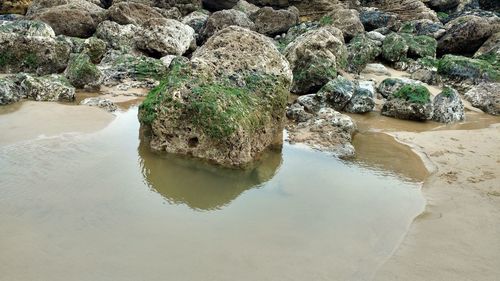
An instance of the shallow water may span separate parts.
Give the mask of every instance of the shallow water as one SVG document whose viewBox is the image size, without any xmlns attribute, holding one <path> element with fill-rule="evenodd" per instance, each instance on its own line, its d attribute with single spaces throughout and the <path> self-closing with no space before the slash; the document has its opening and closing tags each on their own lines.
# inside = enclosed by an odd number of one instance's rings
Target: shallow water
<svg viewBox="0 0 500 281">
<path fill-rule="evenodd" d="M 104 129 L 95 133 L 58 135 L 0 145 L 0 273 L 0 280 L 204 280 L 368 280 L 376 269 L 389 257 L 401 240 L 413 218 L 423 210 L 424 202 L 419 187 L 420 175 L 407 174 L 379 163 L 380 153 L 350 162 L 343 162 L 322 153 L 285 144 L 282 151 L 269 151 L 254 169 L 241 171 L 217 168 L 196 160 L 152 153 L 139 135 L 136 107 L 121 113 Z M 406 151 L 404 146 L 368 140 L 374 145 L 388 146 L 387 155 Z M 0 120 L 5 117 L 20 111 L 0 115 Z"/>
</svg>

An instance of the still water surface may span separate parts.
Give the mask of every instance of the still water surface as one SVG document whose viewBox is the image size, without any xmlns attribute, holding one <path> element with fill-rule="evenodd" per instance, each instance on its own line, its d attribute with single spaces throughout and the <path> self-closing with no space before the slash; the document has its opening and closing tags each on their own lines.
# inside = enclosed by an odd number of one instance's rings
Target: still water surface
<svg viewBox="0 0 500 281">
<path fill-rule="evenodd" d="M 413 218 L 423 210 L 424 202 L 419 188 L 422 175 L 398 171 L 408 159 L 396 160 L 407 150 L 395 143 L 376 141 L 368 137 L 361 145 L 382 145 L 393 149 L 369 149 L 375 156 L 351 162 L 341 161 L 319 152 L 285 144 L 281 151 L 269 151 L 254 169 L 243 171 L 217 168 L 195 160 L 151 153 L 140 137 L 136 107 L 119 114 L 106 128 L 94 133 L 58 135 L 0 145 L 0 280 L 65 280 L 122 280 L 231 281 L 240 280 L 369 280 L 373 273 L 390 255 L 400 242 Z M 379 159 L 394 159 L 393 168 Z M 18 112 L 14 109 L 0 118 Z"/>
</svg>

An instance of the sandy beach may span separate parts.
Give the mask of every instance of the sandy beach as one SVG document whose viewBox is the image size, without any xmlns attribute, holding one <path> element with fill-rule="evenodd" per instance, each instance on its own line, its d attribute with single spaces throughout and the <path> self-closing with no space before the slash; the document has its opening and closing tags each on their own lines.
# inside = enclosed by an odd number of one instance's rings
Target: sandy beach
<svg viewBox="0 0 500 281">
<path fill-rule="evenodd" d="M 397 140 L 410 146 L 423 158 L 432 174 L 424 183 L 423 190 L 427 203 L 425 212 L 416 218 L 403 242 L 390 259 L 379 270 L 373 280 L 387 280 L 466 281 L 495 281 L 500 279 L 500 157 L 500 123 L 484 129 L 466 131 L 462 130 L 434 131 L 415 133 L 403 132 L 391 133 Z"/>
</svg>

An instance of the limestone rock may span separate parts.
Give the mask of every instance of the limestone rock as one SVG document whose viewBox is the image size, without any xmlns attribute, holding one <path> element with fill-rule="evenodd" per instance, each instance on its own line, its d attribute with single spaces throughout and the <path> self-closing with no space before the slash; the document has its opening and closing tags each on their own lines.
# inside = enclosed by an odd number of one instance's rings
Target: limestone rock
<svg viewBox="0 0 500 281">
<path fill-rule="evenodd" d="M 384 104 L 381 111 L 382 115 L 407 120 L 421 121 L 430 120 L 433 116 L 433 105 L 430 99 L 430 92 L 423 85 L 407 84 L 394 93 L 390 95 Z"/>
<path fill-rule="evenodd" d="M 470 90 L 464 95 L 465 99 L 470 102 L 474 106 L 482 110 L 487 113 L 494 115 L 500 115 L 500 83 L 481 83 Z"/>
<path fill-rule="evenodd" d="M 99 97 L 90 97 L 92 98 L 87 98 L 80 102 L 81 105 L 92 106 L 102 108 L 110 112 L 113 112 L 117 110 L 117 107 L 111 100 Z"/>
<path fill-rule="evenodd" d="M 67 68 L 64 73 L 65 76 L 68 80 L 74 87 L 82 89 L 85 88 L 98 88 L 102 82 L 103 77 L 101 72 L 91 61 L 89 56 L 84 53 L 79 54 L 73 54 L 70 59 Z"/>
<path fill-rule="evenodd" d="M 22 91 L 25 93 L 26 97 L 38 101 L 73 101 L 75 98 L 75 89 L 64 76 L 56 74 L 46 76 L 36 77 L 27 74 L 21 84 Z"/>
<path fill-rule="evenodd" d="M 235 10 L 223 10 L 214 13 L 209 17 L 205 25 L 200 34 L 203 40 L 206 40 L 214 34 L 219 31 L 227 27 L 232 26 L 238 26 L 252 30 L 255 30 L 255 25 L 249 18 L 245 13 Z"/>
<path fill-rule="evenodd" d="M 191 27 L 173 19 L 165 19 L 155 18 L 147 21 L 143 24 L 143 28 L 136 42 L 137 48 L 149 54 L 154 57 L 161 57 L 167 55 L 182 55 L 188 50 L 195 39 L 194 35 L 194 31 Z"/>
<path fill-rule="evenodd" d="M 131 50 L 135 48 L 135 39 L 140 33 L 140 27 L 131 24 L 127 25 L 121 25 L 115 22 L 109 21 L 103 21 L 97 28 L 95 35 L 98 38 L 106 42 L 107 46 L 114 49 L 127 51 Z"/>
<path fill-rule="evenodd" d="M 260 33 L 265 34 L 269 36 L 286 33 L 290 27 L 297 25 L 299 21 L 299 12 L 294 6 L 286 10 L 282 9 L 280 10 L 276 10 L 271 7 L 264 7 L 254 12 L 256 13 L 251 14 L 250 18 L 255 24 L 255 30 Z"/>
<path fill-rule="evenodd" d="M 448 123 L 462 121 L 465 119 L 464 106 L 460 96 L 457 91 L 451 88 L 446 87 L 441 93 L 434 98 L 433 103 L 434 112 L 433 115 L 433 120 L 437 122 Z"/>
</svg>

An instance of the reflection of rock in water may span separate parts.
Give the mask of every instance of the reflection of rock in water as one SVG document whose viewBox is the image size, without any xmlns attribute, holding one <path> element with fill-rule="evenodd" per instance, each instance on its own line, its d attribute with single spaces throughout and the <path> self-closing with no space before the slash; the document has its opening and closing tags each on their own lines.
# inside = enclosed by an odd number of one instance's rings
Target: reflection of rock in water
<svg viewBox="0 0 500 281">
<path fill-rule="evenodd" d="M 227 205 L 245 191 L 252 188 L 258 187 L 273 177 L 281 164 L 282 160 L 281 151 L 277 149 L 266 151 L 257 163 L 245 170 L 230 169 L 208 164 L 199 160 L 168 154 L 156 154 L 150 150 L 147 140 L 142 137 L 138 148 L 143 176 L 148 185 L 172 203 L 179 204 L 185 204 L 194 209 L 201 210 L 208 210 L 219 209 Z"/>
</svg>

